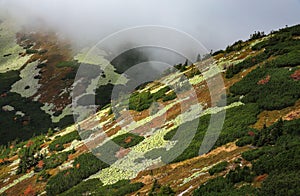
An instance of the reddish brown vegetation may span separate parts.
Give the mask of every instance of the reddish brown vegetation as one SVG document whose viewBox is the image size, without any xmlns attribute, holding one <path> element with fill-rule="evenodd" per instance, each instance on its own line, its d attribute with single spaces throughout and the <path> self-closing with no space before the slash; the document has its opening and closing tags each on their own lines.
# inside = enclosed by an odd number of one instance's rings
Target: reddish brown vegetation
<svg viewBox="0 0 300 196">
<path fill-rule="evenodd" d="M 291 78 L 297 81 L 300 80 L 300 70 L 296 70 L 291 76 Z"/>
<path fill-rule="evenodd" d="M 35 143 L 31 140 L 29 140 L 26 145 L 26 147 L 29 147 L 33 145 Z"/>
<path fill-rule="evenodd" d="M 124 141 L 126 143 L 130 143 L 132 141 L 132 137 L 131 136 L 127 137 Z"/>
<path fill-rule="evenodd" d="M 24 196 L 32 196 L 36 195 L 36 194 L 32 186 L 33 185 L 29 185 L 25 190 L 24 192 Z"/>
<path fill-rule="evenodd" d="M 37 165 L 38 168 L 42 169 L 43 168 L 45 163 L 44 162 L 43 160 L 40 160 Z"/>
<path fill-rule="evenodd" d="M 70 172 L 68 172 L 63 175 L 66 176 L 70 175 Z"/>
<path fill-rule="evenodd" d="M 7 93 L 4 93 L 0 95 L 0 97 L 6 97 L 7 95 Z"/>
<path fill-rule="evenodd" d="M 261 182 L 265 180 L 268 176 L 268 174 L 265 174 L 258 176 L 253 180 L 256 182 Z"/>
<path fill-rule="evenodd" d="M 269 75 L 266 76 L 266 77 L 257 82 L 258 85 L 262 85 L 267 84 L 270 80 L 271 76 Z"/>
</svg>

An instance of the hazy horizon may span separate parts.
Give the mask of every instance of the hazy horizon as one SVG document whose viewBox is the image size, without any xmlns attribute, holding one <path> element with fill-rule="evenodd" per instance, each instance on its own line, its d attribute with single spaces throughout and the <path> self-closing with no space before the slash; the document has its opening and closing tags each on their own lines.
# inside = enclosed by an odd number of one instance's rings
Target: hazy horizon
<svg viewBox="0 0 300 196">
<path fill-rule="evenodd" d="M 89 0 L 85 1 L 75 0 L 45 0 L 41 1 L 35 0 L 0 0 L 0 13 L 13 18 L 18 21 L 18 25 L 28 25 L 37 26 L 41 23 L 71 39 L 77 44 L 85 44 L 85 42 L 95 42 L 114 32 L 127 28 L 143 25 L 160 25 L 178 29 L 191 35 L 201 42 L 208 49 L 218 50 L 223 49 L 237 40 L 249 38 L 250 34 L 256 31 L 264 31 L 268 33 L 272 30 L 284 27 L 286 25 L 291 26 L 300 22 L 300 0 L 295 0 L 275 1 L 269 0 L 261 1 L 257 0 L 251 1 L 228 0 L 226 1 L 208 0 L 196 1 L 198 0 L 183 1 L 175 0 L 153 1 L 129 0 L 125 1 L 117 0 Z"/>
</svg>

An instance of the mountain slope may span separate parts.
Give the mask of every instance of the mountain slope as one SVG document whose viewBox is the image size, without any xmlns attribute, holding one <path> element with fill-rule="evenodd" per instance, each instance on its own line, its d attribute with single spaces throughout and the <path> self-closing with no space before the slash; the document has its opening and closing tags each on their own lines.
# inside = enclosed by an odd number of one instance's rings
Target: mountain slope
<svg viewBox="0 0 300 196">
<path fill-rule="evenodd" d="M 28 140 L 1 147 L 1 160 L 0 193 L 11 195 L 25 194 L 30 195 L 41 194 L 54 195 L 58 194 L 67 195 L 98 194 L 107 195 L 173 195 L 226 195 L 230 194 L 239 195 L 249 194 L 256 195 L 296 195 L 299 190 L 298 181 L 299 156 L 300 80 L 299 73 L 300 25 L 283 29 L 266 36 L 260 33 L 253 35 L 250 40 L 237 42 L 223 51 L 218 51 L 209 59 L 189 65 L 177 65 L 180 71 L 173 73 L 167 73 L 161 78 L 138 89 L 131 95 L 129 103 L 131 117 L 137 122 L 128 127 L 131 120 L 126 113 L 114 114 L 109 105 L 83 121 L 57 132 L 49 130 L 47 135 L 36 136 Z M 212 150 L 206 154 L 199 156 L 199 150 L 210 120 L 211 115 L 219 113 L 226 110 L 226 116 L 222 131 Z M 216 67 L 222 70 L 227 97 L 227 106 L 219 105 L 226 96 L 219 95 L 217 103 L 212 102 L 207 82 L 216 79 Z M 173 148 L 185 141 L 187 136 L 186 132 L 192 130 L 193 121 L 199 121 L 195 134 L 187 148 L 171 163 L 166 162 L 169 155 L 165 149 Z M 179 84 L 183 87 L 182 77 L 186 77 L 193 88 L 187 88 L 173 96 L 174 92 L 163 84 Z M 108 165 L 91 154 L 87 146 L 96 154 L 109 157 L 113 165 Z M 111 149 L 107 138 L 103 137 L 102 131 L 120 146 Z M 2 80 L 7 82 L 7 90 L 14 82 L 9 81 L 7 71 Z M 198 103 L 180 106 L 193 101 L 193 89 L 197 96 Z M 183 128 L 184 132 L 177 131 L 179 126 Z M 203 108 L 200 113 L 194 108 Z M 59 61 L 71 61 L 67 58 Z M 82 130 L 77 133 L 78 126 Z M 158 104 L 155 109 L 153 102 Z M 183 118 L 186 114 L 190 118 Z M 201 74 L 197 69 L 203 70 Z"/>
</svg>

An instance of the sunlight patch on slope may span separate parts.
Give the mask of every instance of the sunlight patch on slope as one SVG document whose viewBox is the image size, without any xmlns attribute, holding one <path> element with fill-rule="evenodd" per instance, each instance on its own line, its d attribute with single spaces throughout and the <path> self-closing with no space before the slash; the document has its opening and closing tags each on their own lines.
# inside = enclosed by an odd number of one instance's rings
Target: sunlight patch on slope
<svg viewBox="0 0 300 196">
<path fill-rule="evenodd" d="M 16 43 L 16 33 L 13 29 L 8 23 L 4 21 L 4 22 L 0 23 L 0 57 L 1 55 L 0 62 L 0 73 L 4 73 L 11 70 L 18 70 L 30 59 L 31 55 L 20 56 L 19 54 L 25 52 L 25 50 Z M 4 56 L 4 55 L 10 55 L 5 57 Z"/>
<path fill-rule="evenodd" d="M 37 61 L 27 64 L 25 68 L 21 70 L 20 74 L 21 80 L 18 81 L 14 84 L 12 86 L 11 92 L 14 92 L 19 94 L 23 97 L 25 97 L 27 98 L 32 96 L 36 94 L 41 85 L 40 83 L 39 85 L 39 79 L 38 79 L 33 78 L 39 74 L 40 69 L 37 68 L 38 63 L 39 65 L 38 61 Z"/>
</svg>

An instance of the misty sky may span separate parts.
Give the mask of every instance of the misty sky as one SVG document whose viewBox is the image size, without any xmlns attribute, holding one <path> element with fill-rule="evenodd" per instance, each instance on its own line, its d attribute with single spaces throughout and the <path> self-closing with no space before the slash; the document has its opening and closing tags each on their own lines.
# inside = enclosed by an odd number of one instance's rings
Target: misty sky
<svg viewBox="0 0 300 196">
<path fill-rule="evenodd" d="M 97 41 L 114 32 L 126 28 L 133 27 L 139 25 L 162 25 L 178 29 L 190 34 L 203 43 L 206 48 L 215 50 L 224 48 L 228 45 L 239 39 L 246 39 L 256 30 L 264 31 L 268 33 L 271 30 L 300 23 L 300 0 L 203 0 L 0 0 L 0 13 L 15 18 L 20 25 L 29 24 L 33 25 L 42 23 L 71 38 L 75 41 Z"/>
</svg>

